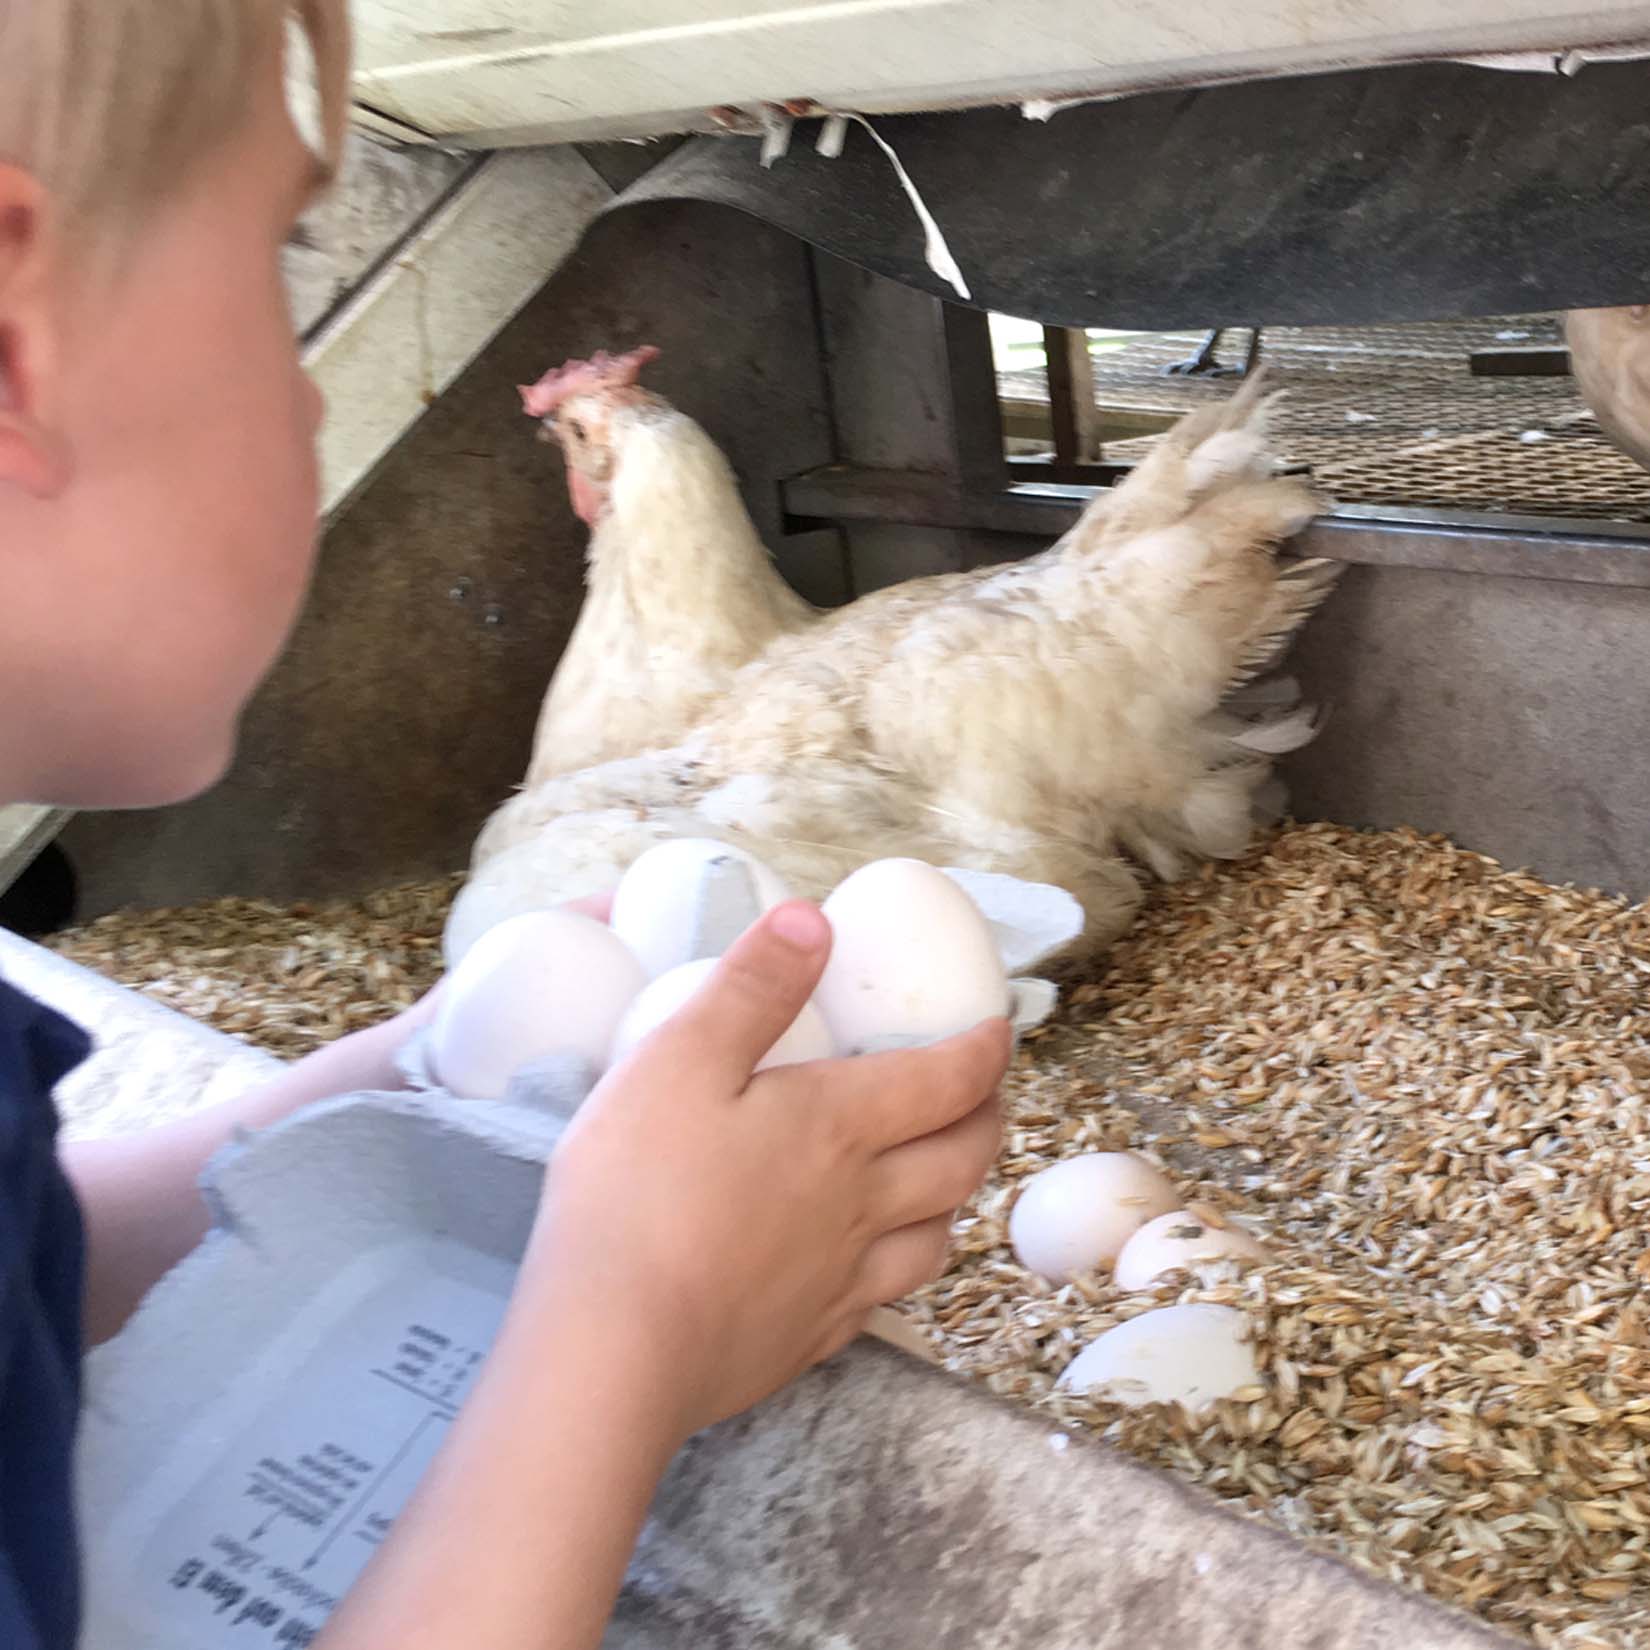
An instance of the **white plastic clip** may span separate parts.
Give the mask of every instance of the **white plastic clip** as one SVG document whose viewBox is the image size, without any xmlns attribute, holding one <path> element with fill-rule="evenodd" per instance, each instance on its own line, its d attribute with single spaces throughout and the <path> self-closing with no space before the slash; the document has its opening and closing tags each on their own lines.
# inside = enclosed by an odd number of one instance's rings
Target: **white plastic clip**
<svg viewBox="0 0 1650 1650">
<path fill-rule="evenodd" d="M 823 120 L 816 142 L 816 153 L 825 159 L 838 159 L 843 152 L 849 127 L 849 117 L 841 113 L 831 113 Z"/>
<path fill-rule="evenodd" d="M 760 161 L 763 168 L 767 169 L 788 153 L 793 125 L 791 117 L 764 105 L 760 115 L 763 133 L 761 145 Z"/>
</svg>

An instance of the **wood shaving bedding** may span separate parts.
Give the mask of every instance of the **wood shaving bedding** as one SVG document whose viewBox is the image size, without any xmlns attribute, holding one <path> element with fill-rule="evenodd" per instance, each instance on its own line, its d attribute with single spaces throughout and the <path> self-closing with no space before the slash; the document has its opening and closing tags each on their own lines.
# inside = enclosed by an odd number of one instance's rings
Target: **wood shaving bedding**
<svg viewBox="0 0 1650 1650">
<path fill-rule="evenodd" d="M 1135 927 L 1023 1048 L 1007 1090 L 1007 1148 L 991 1180 L 961 1219 L 947 1276 L 901 1308 L 952 1371 L 1087 1430 L 1353 1563 L 1563 1650 L 1650 1650 L 1650 1130 L 1642 1096 L 1650 1073 L 1650 1021 L 1640 1005 L 1650 966 L 1650 913 L 1596 893 L 1554 888 L 1433 837 L 1316 825 L 1286 829 L 1245 860 L 1153 892 Z M 58 940 L 57 950 L 288 1057 L 408 1004 L 439 972 L 439 929 L 454 881 L 385 891 L 360 904 L 284 908 L 248 901 L 108 918 Z M 1005 1237 L 1008 1208 L 1022 1179 L 1081 1150 L 1140 1150 L 1196 1200 L 1248 1225 L 1274 1253 L 1261 1269 L 1214 1266 L 1145 1294 L 1121 1295 L 1101 1276 L 1053 1290 L 1015 1265 Z M 1179 1298 L 1240 1306 L 1254 1325 L 1265 1384 L 1204 1414 L 1123 1409 L 1052 1389 L 1069 1358 L 1109 1325 Z"/>
</svg>

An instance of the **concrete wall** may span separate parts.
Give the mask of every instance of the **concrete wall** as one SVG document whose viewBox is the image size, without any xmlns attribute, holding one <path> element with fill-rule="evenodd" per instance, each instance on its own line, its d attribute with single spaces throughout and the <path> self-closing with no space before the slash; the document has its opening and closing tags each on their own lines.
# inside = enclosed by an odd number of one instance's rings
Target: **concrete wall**
<svg viewBox="0 0 1650 1650">
<path fill-rule="evenodd" d="M 1304 686 L 1330 713 L 1324 731 L 1287 768 L 1297 817 L 1383 827 L 1405 824 L 1442 833 L 1513 866 L 1530 866 L 1549 880 L 1597 886 L 1638 899 L 1650 894 L 1650 737 L 1644 683 L 1650 680 L 1650 589 L 1395 566 L 1355 566 L 1302 637 L 1295 661 Z M 1650 558 L 1650 551 L 1624 549 L 1623 557 Z"/>
</svg>

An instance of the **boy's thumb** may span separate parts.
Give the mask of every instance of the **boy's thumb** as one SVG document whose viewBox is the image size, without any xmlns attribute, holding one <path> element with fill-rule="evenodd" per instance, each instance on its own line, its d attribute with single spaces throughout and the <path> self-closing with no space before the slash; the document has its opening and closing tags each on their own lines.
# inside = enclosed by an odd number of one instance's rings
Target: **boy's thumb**
<svg viewBox="0 0 1650 1650">
<path fill-rule="evenodd" d="M 751 927 L 723 957 L 708 982 L 672 1021 L 682 1053 L 701 1070 L 742 1088 L 756 1066 L 796 1019 L 817 986 L 829 955 L 832 937 L 829 923 L 817 907 L 801 900 L 777 906 Z"/>
</svg>

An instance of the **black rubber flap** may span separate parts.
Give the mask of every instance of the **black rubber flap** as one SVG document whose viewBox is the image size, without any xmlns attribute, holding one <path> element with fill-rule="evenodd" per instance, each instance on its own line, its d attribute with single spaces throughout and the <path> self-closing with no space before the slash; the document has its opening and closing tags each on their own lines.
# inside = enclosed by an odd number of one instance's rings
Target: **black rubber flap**
<svg viewBox="0 0 1650 1650">
<path fill-rule="evenodd" d="M 1407 66 L 1146 95 L 1067 109 L 1043 124 L 1002 109 L 877 119 L 934 214 L 971 288 L 974 306 L 1057 324 L 1167 330 L 1218 324 L 1353 324 L 1633 303 L 1650 298 L 1650 63 L 1593 64 L 1572 78 L 1444 65 Z M 616 209 L 659 199 L 694 199 L 736 207 L 858 265 L 948 298 L 957 295 L 924 264 L 922 230 L 886 159 L 858 127 L 835 161 L 813 153 L 818 122 L 798 122 L 789 154 L 764 172 L 754 140 L 699 138 L 687 143 L 618 198 Z"/>
</svg>

